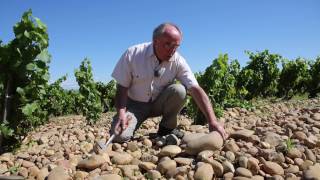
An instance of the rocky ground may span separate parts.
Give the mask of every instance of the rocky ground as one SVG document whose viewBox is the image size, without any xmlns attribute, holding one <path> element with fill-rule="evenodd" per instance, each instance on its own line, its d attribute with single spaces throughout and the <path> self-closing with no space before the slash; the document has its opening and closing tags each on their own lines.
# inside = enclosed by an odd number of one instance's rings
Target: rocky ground
<svg viewBox="0 0 320 180">
<path fill-rule="evenodd" d="M 262 103 L 253 110 L 249 111 L 241 108 L 234 108 L 228 109 L 220 120 L 225 123 L 225 128 L 230 136 L 224 143 L 219 134 L 215 132 L 208 133 L 208 127 L 192 124 L 189 118 L 179 116 L 179 127 L 186 133 L 182 139 L 172 136 L 160 139 L 151 139 L 148 134 L 156 132 L 159 118 L 148 119 L 138 131 L 132 141 L 123 144 L 113 143 L 104 151 L 95 146 L 96 142 L 109 139 L 108 131 L 113 113 L 105 113 L 101 120 L 94 126 L 88 126 L 82 116 L 70 116 L 54 118 L 47 124 L 30 133 L 25 139 L 21 148 L 15 152 L 5 153 L 0 156 L 0 174 L 12 179 L 44 179 L 53 180 L 76 179 L 109 180 L 124 179 L 235 179 L 320 179 L 320 99 L 300 100 L 284 102 Z"/>
</svg>

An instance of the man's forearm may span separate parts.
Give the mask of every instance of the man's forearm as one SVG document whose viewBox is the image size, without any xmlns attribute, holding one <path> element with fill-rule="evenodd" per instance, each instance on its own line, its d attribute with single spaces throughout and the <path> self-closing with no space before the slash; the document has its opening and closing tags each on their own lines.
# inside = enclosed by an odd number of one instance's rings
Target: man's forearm
<svg viewBox="0 0 320 180">
<path fill-rule="evenodd" d="M 116 96 L 115 100 L 115 104 L 117 111 L 117 113 L 124 112 L 126 111 L 126 108 L 128 96 L 128 88 L 122 86 L 118 84 L 117 85 Z"/>
<path fill-rule="evenodd" d="M 209 127 L 214 126 L 217 124 L 216 118 L 211 104 L 209 99 L 207 95 L 201 87 L 193 87 L 190 89 L 190 93 L 192 97 L 201 111 L 203 113 L 209 124 Z"/>
</svg>

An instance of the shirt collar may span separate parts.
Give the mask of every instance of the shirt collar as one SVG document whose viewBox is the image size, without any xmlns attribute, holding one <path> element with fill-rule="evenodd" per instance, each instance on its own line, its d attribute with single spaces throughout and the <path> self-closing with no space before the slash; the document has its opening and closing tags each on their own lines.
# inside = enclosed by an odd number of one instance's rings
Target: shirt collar
<svg viewBox="0 0 320 180">
<path fill-rule="evenodd" d="M 147 50 L 147 56 L 150 57 L 155 57 L 156 59 L 156 56 L 154 52 L 153 43 L 151 42 L 148 47 Z M 175 54 L 168 60 L 170 61 L 174 61 L 175 56 L 177 52 L 175 52 Z"/>
</svg>

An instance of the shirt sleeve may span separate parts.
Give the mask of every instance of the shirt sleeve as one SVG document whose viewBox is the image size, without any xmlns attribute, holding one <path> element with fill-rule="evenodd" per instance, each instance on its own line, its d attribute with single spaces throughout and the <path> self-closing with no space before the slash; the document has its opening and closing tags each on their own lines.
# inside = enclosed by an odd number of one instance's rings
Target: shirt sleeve
<svg viewBox="0 0 320 180">
<path fill-rule="evenodd" d="M 190 88 L 195 86 L 199 86 L 199 85 L 194 75 L 189 66 L 186 62 L 186 60 L 182 57 L 180 57 L 180 63 L 178 67 L 178 71 L 177 78 L 187 89 L 191 89 Z"/>
<path fill-rule="evenodd" d="M 119 84 L 124 87 L 130 87 L 132 79 L 130 64 L 130 57 L 128 49 L 121 57 L 117 64 L 116 65 L 113 71 L 112 76 L 117 82 Z"/>
</svg>

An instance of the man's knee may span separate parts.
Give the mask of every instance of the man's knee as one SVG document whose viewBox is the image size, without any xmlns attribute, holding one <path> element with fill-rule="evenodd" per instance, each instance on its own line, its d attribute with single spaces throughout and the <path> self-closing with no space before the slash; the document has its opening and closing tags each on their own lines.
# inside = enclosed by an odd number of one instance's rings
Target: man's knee
<svg viewBox="0 0 320 180">
<path fill-rule="evenodd" d="M 172 91 L 176 97 L 179 97 L 179 99 L 184 100 L 186 97 L 186 89 L 183 85 L 179 84 L 173 84 L 169 86 L 169 89 L 172 90 Z"/>
</svg>

